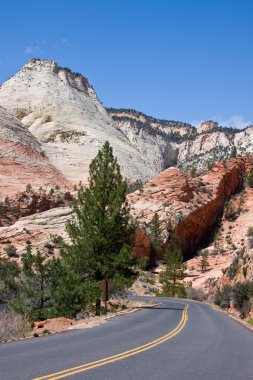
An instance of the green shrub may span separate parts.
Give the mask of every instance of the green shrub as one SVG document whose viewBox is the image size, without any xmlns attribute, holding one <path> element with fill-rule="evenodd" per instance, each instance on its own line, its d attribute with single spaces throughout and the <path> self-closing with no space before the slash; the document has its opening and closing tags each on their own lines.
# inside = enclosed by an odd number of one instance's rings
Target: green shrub
<svg viewBox="0 0 253 380">
<path fill-rule="evenodd" d="M 26 192 L 31 193 L 32 191 L 32 187 L 30 183 L 29 182 L 26 186 Z"/>
<path fill-rule="evenodd" d="M 5 206 L 9 206 L 10 204 L 10 200 L 8 196 L 6 196 L 4 200 L 4 204 Z"/>
<path fill-rule="evenodd" d="M 249 227 L 247 231 L 248 242 L 251 249 L 252 247 L 253 249 L 253 227 Z"/>
<path fill-rule="evenodd" d="M 148 266 L 149 258 L 146 256 L 142 256 L 144 257 L 139 257 L 136 259 L 137 265 L 137 267 L 141 270 L 146 270 Z"/>
<path fill-rule="evenodd" d="M 252 237 L 253 235 L 253 227 L 249 227 L 247 231 L 247 235 L 248 237 Z"/>
<path fill-rule="evenodd" d="M 11 244 L 8 244 L 7 247 L 4 248 L 4 250 L 9 257 L 18 257 L 17 250 L 15 246 Z"/>
<path fill-rule="evenodd" d="M 234 278 L 237 272 L 239 265 L 239 258 L 237 255 L 233 260 L 232 264 L 226 269 L 226 273 L 229 278 L 232 279 Z"/>
<path fill-rule="evenodd" d="M 237 283 L 233 286 L 232 293 L 232 297 L 234 304 L 235 307 L 240 311 L 242 316 L 245 316 L 251 310 L 252 302 L 251 304 L 251 299 L 253 296 L 253 282 L 246 281 L 246 282 L 241 283 Z"/>
<path fill-rule="evenodd" d="M 235 221 L 238 216 L 237 210 L 230 204 L 226 203 L 225 205 L 224 212 L 224 218 L 229 221 Z"/>
<path fill-rule="evenodd" d="M 196 167 L 193 166 L 190 171 L 190 174 L 192 178 L 195 178 L 197 175 L 197 171 Z"/>
<path fill-rule="evenodd" d="M 189 288 L 186 288 L 186 294 L 188 299 L 190 299 L 202 302 L 205 300 L 206 300 L 206 296 L 203 290 L 201 289 L 196 289 L 191 287 L 187 287 Z"/>
<path fill-rule="evenodd" d="M 241 317 L 245 317 L 249 312 L 252 308 L 253 286 L 253 282 L 247 281 L 241 283 L 237 283 L 232 286 L 226 285 L 222 290 L 218 290 L 215 296 L 214 302 L 222 308 L 226 308 L 230 307 L 231 300 L 233 301 L 234 307 L 241 313 Z"/>
<path fill-rule="evenodd" d="M 231 297 L 231 293 L 232 287 L 228 285 L 226 285 L 222 290 L 218 290 L 215 295 L 214 302 L 222 308 L 229 308 L 230 306 Z"/>
</svg>

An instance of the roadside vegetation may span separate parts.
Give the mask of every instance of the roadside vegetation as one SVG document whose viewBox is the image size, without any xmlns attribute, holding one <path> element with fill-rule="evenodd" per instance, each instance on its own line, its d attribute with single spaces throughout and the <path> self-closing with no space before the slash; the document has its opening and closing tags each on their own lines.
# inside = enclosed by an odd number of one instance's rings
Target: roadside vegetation
<svg viewBox="0 0 253 380">
<path fill-rule="evenodd" d="M 133 251 L 135 232 L 137 225 L 132 218 L 126 196 L 131 191 L 143 191 L 143 184 L 139 181 L 129 184 L 122 177 L 119 166 L 110 145 L 107 141 L 89 166 L 89 186 L 84 188 L 81 182 L 77 188 L 77 199 L 69 198 L 73 212 L 73 218 L 66 223 L 66 231 L 68 235 L 68 243 L 55 234 L 54 239 L 60 249 L 60 253 L 54 257 L 45 256 L 41 251 L 34 249 L 30 240 L 26 242 L 21 259 L 21 265 L 17 265 L 15 259 L 19 256 L 16 247 L 9 242 L 4 249 L 8 259 L 0 258 L 0 341 L 5 341 L 13 338 L 26 336 L 35 321 L 41 321 L 49 318 L 62 317 L 76 318 L 80 314 L 92 314 L 101 315 L 106 312 L 105 301 L 112 296 L 124 295 L 138 277 L 145 280 L 155 295 L 173 297 L 186 297 L 201 301 L 207 298 L 204 291 L 193 289 L 190 283 L 185 283 L 186 267 L 176 232 L 169 220 L 161 222 L 156 212 L 147 228 L 151 244 L 150 257 L 134 258 Z M 235 307 L 243 318 L 252 309 L 253 289 L 253 281 L 247 281 L 245 272 L 245 282 L 228 285 L 216 292 L 215 303 L 223 308 Z M 224 211 L 224 219 L 234 221 L 239 212 L 231 203 L 226 203 Z M 206 249 L 200 251 L 199 269 L 203 272 L 209 270 L 209 255 Z M 240 261 L 243 257 L 236 256 L 231 266 L 223 272 L 230 278 L 234 278 Z M 221 231 L 217 229 L 214 241 L 215 248 L 219 253 L 221 241 Z M 247 236 L 249 245 L 252 249 L 253 228 L 249 227 Z M 33 193 L 32 185 L 27 184 L 26 193 Z M 196 169 L 191 172 L 192 177 L 196 177 Z M 162 263 L 160 267 L 161 272 L 156 272 L 157 266 Z M 102 290 L 105 285 L 107 288 L 102 297 Z M 239 210 L 244 203 L 240 198 Z M 9 203 L 8 197 L 5 201 L 5 208 Z M 163 241 L 166 236 L 166 245 Z"/>
<path fill-rule="evenodd" d="M 240 314 L 240 317 L 243 318 L 252 310 L 253 288 L 253 281 L 246 281 L 241 283 L 236 283 L 233 285 L 225 285 L 222 290 L 218 290 L 215 296 L 215 303 L 225 310 L 231 307 L 235 308 Z"/>
<path fill-rule="evenodd" d="M 126 199 L 127 183 L 123 179 L 116 159 L 108 142 L 106 142 L 90 165 L 89 187 L 85 189 L 80 185 L 77 198 L 72 204 L 74 214 L 73 219 L 66 224 L 66 230 L 70 240 L 68 244 L 60 239 L 62 246 L 60 256 L 52 259 L 46 259 L 40 251 L 34 252 L 31 244 L 28 240 L 22 258 L 22 270 L 13 262 L 2 259 L 0 261 L 0 307 L 5 318 L 1 318 L 0 340 L 4 340 L 24 334 L 27 329 L 27 321 L 31 322 L 59 316 L 75 317 L 79 312 L 92 311 L 99 315 L 105 311 L 101 302 L 101 281 L 107 281 L 110 285 L 110 295 L 122 294 L 132 284 L 136 277 L 136 263 L 131 251 L 136 226 L 132 219 Z M 17 253 L 13 247 L 8 247 L 9 256 L 13 256 Z M 6 324 L 17 327 L 14 329 L 6 328 Z"/>
<path fill-rule="evenodd" d="M 131 286 L 141 271 L 155 269 L 162 256 L 166 267 L 159 277 L 162 285 L 161 296 L 184 297 L 186 292 L 183 280 L 185 276 L 185 265 L 182 258 L 182 253 L 171 223 L 167 223 L 167 232 L 169 236 L 169 242 L 166 248 L 163 247 L 163 240 L 161 224 L 158 214 L 154 215 L 149 227 L 149 233 L 152 244 L 152 252 L 149 258 L 134 258 L 132 251 L 136 227 L 136 223 L 132 219 L 126 197 L 129 190 L 129 186 L 122 176 L 116 159 L 107 141 L 90 164 L 89 179 L 89 186 L 84 189 L 81 183 L 77 189 L 77 198 L 70 203 L 73 210 L 73 218 L 66 223 L 66 229 L 69 239 L 67 244 L 61 237 L 56 236 L 57 242 L 61 248 L 59 256 L 51 258 L 46 257 L 39 250 L 35 251 L 30 241 L 26 242 L 21 260 L 22 265 L 18 266 L 14 260 L 17 254 L 16 248 L 10 244 L 6 247 L 6 252 L 10 259 L 0 259 L 0 312 L 1 316 L 0 333 L 0 341 L 25 336 L 31 328 L 33 322 L 61 316 L 74 318 L 81 313 L 92 313 L 101 316 L 105 311 L 105 300 L 112 296 L 123 295 L 127 289 Z M 109 288 L 101 298 L 101 286 L 106 283 Z M 132 187 L 142 191 L 142 183 L 137 183 Z M 32 191 L 32 187 L 28 183 L 26 191 Z"/>
</svg>

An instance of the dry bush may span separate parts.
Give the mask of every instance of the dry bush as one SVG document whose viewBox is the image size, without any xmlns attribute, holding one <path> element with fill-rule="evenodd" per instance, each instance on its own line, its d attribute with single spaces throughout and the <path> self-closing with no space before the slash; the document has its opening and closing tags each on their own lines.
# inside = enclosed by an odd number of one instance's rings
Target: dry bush
<svg viewBox="0 0 253 380">
<path fill-rule="evenodd" d="M 13 312 L 6 310 L 4 310 L 0 312 L 0 342 L 4 342 L 10 340 L 24 337 L 28 335 L 28 334 L 31 330 L 31 324 L 27 318 L 22 316 L 23 315 L 13 313 Z"/>
<path fill-rule="evenodd" d="M 202 301 L 206 300 L 206 296 L 203 290 L 201 289 L 197 289 L 189 287 L 189 288 L 186 289 L 187 298 L 190 299 L 202 302 Z"/>
</svg>

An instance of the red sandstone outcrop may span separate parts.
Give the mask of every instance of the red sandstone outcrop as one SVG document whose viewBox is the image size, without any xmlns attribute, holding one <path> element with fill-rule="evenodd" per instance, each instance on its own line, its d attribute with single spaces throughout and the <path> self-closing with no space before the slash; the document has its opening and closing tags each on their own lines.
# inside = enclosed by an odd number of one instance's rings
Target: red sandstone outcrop
<svg viewBox="0 0 253 380">
<path fill-rule="evenodd" d="M 54 208 L 66 206 L 73 200 L 73 197 L 69 191 L 61 191 L 57 186 L 49 189 L 43 189 L 36 191 L 32 190 L 18 193 L 14 197 L 6 199 L 0 203 L 0 227 L 7 226 L 15 223 L 19 218 L 43 212 Z"/>
<path fill-rule="evenodd" d="M 163 224 L 164 234 L 166 240 L 166 223 L 170 220 L 173 224 L 180 241 L 183 252 L 186 259 L 190 258 L 203 243 L 208 240 L 217 222 L 217 220 L 222 214 L 225 202 L 236 192 L 242 188 L 245 173 L 249 171 L 253 162 L 253 158 L 237 158 L 225 162 L 221 162 L 215 165 L 209 173 L 200 177 L 192 178 L 188 175 L 182 172 L 177 168 L 169 168 L 147 183 L 144 187 L 143 192 L 138 191 L 128 196 L 132 214 L 143 228 L 143 232 L 150 222 L 154 214 L 158 213 L 160 219 Z M 138 242 L 138 251 L 142 250 L 142 254 L 148 254 L 146 237 L 142 247 L 140 238 Z"/>
</svg>

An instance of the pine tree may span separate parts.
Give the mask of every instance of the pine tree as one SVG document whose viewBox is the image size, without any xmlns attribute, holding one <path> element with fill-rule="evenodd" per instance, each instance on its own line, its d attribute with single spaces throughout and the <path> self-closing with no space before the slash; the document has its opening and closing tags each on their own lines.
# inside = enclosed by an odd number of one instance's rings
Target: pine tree
<svg viewBox="0 0 253 380">
<path fill-rule="evenodd" d="M 28 316 L 32 320 L 42 320 L 52 315 L 50 313 L 50 308 L 52 307 L 51 284 L 51 269 L 50 271 L 51 262 L 46 262 L 45 258 L 39 250 L 33 255 L 31 249 L 31 244 L 26 244 L 26 250 L 22 258 L 23 267 L 21 276 L 20 293 L 18 298 L 14 305 L 14 310 Z"/>
<path fill-rule="evenodd" d="M 19 269 L 17 263 L 3 258 L 0 258 L 0 304 L 3 303 L 9 302 L 14 298 L 16 297 L 18 290 L 18 285 L 17 281 L 16 281 L 19 275 Z"/>
<path fill-rule="evenodd" d="M 156 266 L 156 261 L 159 254 L 161 250 L 161 247 L 163 242 L 161 225 L 158 214 L 156 213 L 155 213 L 150 223 L 149 228 L 149 236 L 152 244 L 152 248 L 150 256 L 150 266 L 152 267 Z"/>
<path fill-rule="evenodd" d="M 160 279 L 162 284 L 163 295 L 170 297 L 184 297 L 186 294 L 185 287 L 183 281 L 184 277 L 186 276 L 185 271 L 186 267 L 183 261 L 182 253 L 180 248 L 179 243 L 172 228 L 171 223 L 168 223 L 168 230 L 170 234 L 170 240 L 165 252 L 166 269 L 161 275 Z"/>
<path fill-rule="evenodd" d="M 199 265 L 202 272 L 203 272 L 207 269 L 209 265 L 208 258 L 208 251 L 206 250 L 202 250 L 200 253 L 200 258 L 201 256 L 200 260 Z"/>
<path fill-rule="evenodd" d="M 135 277 L 134 264 L 134 260 L 131 251 L 136 227 L 132 220 L 126 199 L 127 183 L 123 180 L 117 160 L 113 155 L 113 151 L 107 141 L 91 163 L 89 173 L 89 187 L 85 189 L 81 186 L 78 192 L 78 198 L 73 204 L 73 209 L 75 218 L 67 223 L 66 230 L 69 236 L 71 243 L 65 245 L 65 260 L 74 271 L 77 276 L 80 286 L 95 282 L 98 290 L 101 281 L 106 280 L 110 282 L 113 291 L 122 291 L 124 287 L 130 285 Z M 97 292 L 93 292 L 96 298 L 97 308 L 97 313 L 100 305 Z"/>
<path fill-rule="evenodd" d="M 218 250 L 220 249 L 220 245 L 222 240 L 222 234 L 220 229 L 219 229 L 215 232 L 214 239 L 214 245 L 217 249 Z"/>
</svg>

